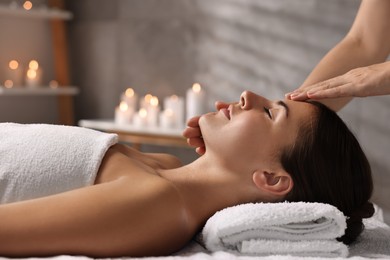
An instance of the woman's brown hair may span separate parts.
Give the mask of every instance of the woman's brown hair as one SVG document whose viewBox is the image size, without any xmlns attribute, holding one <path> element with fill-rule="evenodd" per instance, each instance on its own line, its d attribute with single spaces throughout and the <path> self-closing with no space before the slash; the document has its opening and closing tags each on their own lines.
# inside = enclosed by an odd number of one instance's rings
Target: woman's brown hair
<svg viewBox="0 0 390 260">
<path fill-rule="evenodd" d="M 373 205 L 369 202 L 373 189 L 373 185 L 370 165 L 359 143 L 353 134 L 337 114 L 320 103 L 309 101 L 316 109 L 316 116 L 313 122 L 302 126 L 295 144 L 282 153 L 281 162 L 284 168 L 291 176 L 294 182 L 294 187 L 287 197 L 287 201 L 301 201 L 327 203 L 335 206 L 347 216 L 347 228 L 344 236 L 338 239 L 346 244 L 352 243 L 364 229 L 362 219 L 372 216 L 374 212 Z"/>
</svg>

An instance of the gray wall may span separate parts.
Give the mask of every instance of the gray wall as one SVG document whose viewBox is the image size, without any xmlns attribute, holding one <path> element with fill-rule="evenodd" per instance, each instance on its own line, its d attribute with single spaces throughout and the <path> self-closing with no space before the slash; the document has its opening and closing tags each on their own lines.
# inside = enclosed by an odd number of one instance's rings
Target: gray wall
<svg viewBox="0 0 390 260">
<path fill-rule="evenodd" d="M 120 93 L 130 85 L 141 95 L 150 92 L 161 97 L 175 93 L 183 95 L 186 89 L 195 81 L 202 83 L 209 93 L 210 105 L 216 100 L 235 101 L 243 90 L 248 89 L 272 98 L 282 98 L 284 93 L 299 86 L 311 70 L 328 50 L 344 36 L 351 24 L 360 2 L 356 0 L 229 0 L 91 0 L 67 0 L 68 6 L 75 14 L 75 19 L 69 24 L 72 62 L 73 83 L 81 88 L 81 93 L 76 102 L 77 118 L 112 118 L 114 109 L 118 102 Z M 356 134 L 368 156 L 374 172 L 375 188 L 374 200 L 387 211 L 386 221 L 390 224 L 390 162 L 388 154 L 390 150 L 390 96 L 354 100 L 340 113 Z M 176 151 L 187 161 L 195 159 L 195 153 Z"/>
<path fill-rule="evenodd" d="M 112 118 L 114 114 L 114 108 L 119 102 L 120 93 L 128 87 L 132 87 L 140 96 L 150 93 L 161 98 L 173 94 L 184 95 L 186 89 L 192 85 L 196 68 L 195 56 L 196 44 L 195 38 L 198 34 L 196 26 L 192 21 L 195 1 L 169 1 L 165 0 L 153 1 L 143 1 L 125 0 L 121 1 L 69 0 L 68 5 L 75 15 L 75 19 L 70 24 L 70 33 L 72 56 L 72 68 L 74 83 L 81 87 L 82 92 L 77 102 L 77 118 Z"/>
</svg>

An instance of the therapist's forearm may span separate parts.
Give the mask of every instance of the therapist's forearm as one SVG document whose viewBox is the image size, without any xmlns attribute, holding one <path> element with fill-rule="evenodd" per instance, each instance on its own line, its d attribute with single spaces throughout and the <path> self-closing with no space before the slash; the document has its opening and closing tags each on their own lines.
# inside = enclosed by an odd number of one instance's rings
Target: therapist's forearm
<svg viewBox="0 0 390 260">
<path fill-rule="evenodd" d="M 384 61 L 385 57 L 373 55 L 367 52 L 360 41 L 347 36 L 345 39 L 338 44 L 330 51 L 329 51 L 308 76 L 300 88 L 306 87 L 324 80 L 344 74 L 352 69 L 365 66 Z M 336 99 L 328 99 L 320 101 L 332 109 L 338 111 L 348 103 L 353 98 L 338 98 Z"/>
</svg>

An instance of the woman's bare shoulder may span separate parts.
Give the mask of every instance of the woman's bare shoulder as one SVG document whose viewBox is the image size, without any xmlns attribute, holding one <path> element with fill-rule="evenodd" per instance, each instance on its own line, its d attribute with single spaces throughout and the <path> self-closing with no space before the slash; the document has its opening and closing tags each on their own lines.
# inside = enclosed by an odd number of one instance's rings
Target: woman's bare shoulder
<svg viewBox="0 0 390 260">
<path fill-rule="evenodd" d="M 172 169 L 177 168 L 182 166 L 182 164 L 180 160 L 175 156 L 170 154 L 160 153 L 149 153 L 144 155 L 147 156 L 151 159 L 152 159 L 157 163 L 157 167 L 155 168 L 164 169 Z"/>
<path fill-rule="evenodd" d="M 130 178 L 125 177 L 120 180 L 122 182 L 124 193 L 123 198 L 128 206 L 125 208 L 123 213 L 129 223 L 133 223 L 129 227 L 129 233 L 137 234 L 129 244 L 133 251 L 129 252 L 129 255 L 136 255 L 140 256 L 151 255 L 160 255 L 169 254 L 183 247 L 193 236 L 195 232 L 192 225 L 189 222 L 188 213 L 180 194 L 172 183 L 158 176 L 150 175 L 136 185 L 131 184 L 135 181 Z M 132 190 L 128 190 L 130 186 Z"/>
<path fill-rule="evenodd" d="M 181 161 L 175 156 L 170 154 L 164 153 L 146 153 L 138 151 L 133 148 L 123 144 L 117 144 L 112 148 L 131 158 L 138 160 L 154 169 L 169 169 L 176 168 L 182 166 Z"/>
</svg>

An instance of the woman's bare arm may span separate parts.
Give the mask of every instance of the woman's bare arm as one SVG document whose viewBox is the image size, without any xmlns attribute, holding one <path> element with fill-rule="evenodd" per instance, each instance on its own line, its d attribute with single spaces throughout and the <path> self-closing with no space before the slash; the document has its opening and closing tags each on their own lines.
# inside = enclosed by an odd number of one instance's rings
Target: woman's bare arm
<svg viewBox="0 0 390 260">
<path fill-rule="evenodd" d="M 186 229 L 186 216 L 176 191 L 158 176 L 149 175 L 148 178 L 138 177 L 123 177 L 111 182 L 92 186 L 48 197 L 22 202 L 0 205 L 0 256 L 46 256 L 60 254 L 71 254 L 86 255 L 94 257 L 123 256 L 127 255 L 136 256 L 168 254 L 180 248 L 191 237 Z"/>
<path fill-rule="evenodd" d="M 362 67 L 385 61 L 390 51 L 390 23 L 389 19 L 390 15 L 390 1 L 386 0 L 363 0 L 360 7 L 354 22 L 349 32 L 344 39 L 331 50 L 320 62 L 313 70 L 299 89 L 298 92 L 304 92 L 311 89 L 312 85 L 319 82 L 341 75 L 355 68 Z M 340 98 L 334 99 L 320 100 L 334 110 L 338 111 L 352 99 L 350 98 Z"/>
</svg>

